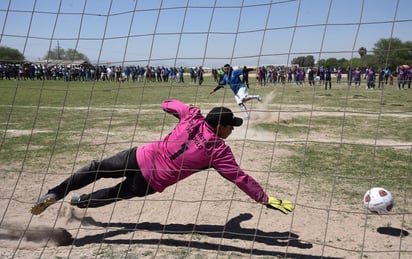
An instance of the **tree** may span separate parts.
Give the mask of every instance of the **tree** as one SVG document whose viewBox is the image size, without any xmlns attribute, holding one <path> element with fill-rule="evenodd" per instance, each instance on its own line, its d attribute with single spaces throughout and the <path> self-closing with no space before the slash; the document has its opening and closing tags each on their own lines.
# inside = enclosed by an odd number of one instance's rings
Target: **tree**
<svg viewBox="0 0 412 259">
<path fill-rule="evenodd" d="M 388 67 L 394 70 L 398 65 L 407 64 L 411 63 L 411 57 L 408 51 L 412 49 L 412 41 L 403 42 L 397 38 L 389 38 L 387 39 L 381 39 L 376 42 L 373 49 L 374 54 L 376 57 L 376 61 L 380 66 L 384 67 Z"/>
<path fill-rule="evenodd" d="M 360 47 L 358 51 L 359 54 L 362 59 L 367 53 L 367 49 L 364 47 Z"/>
<path fill-rule="evenodd" d="M 380 64 L 377 62 L 376 55 L 365 55 L 362 59 L 363 67 L 372 67 L 376 69 L 380 69 L 385 67 L 382 67 L 382 64 Z"/>
<path fill-rule="evenodd" d="M 324 63 L 324 65 L 323 66 L 332 68 L 336 68 L 340 66 L 340 65 L 337 59 L 335 58 L 328 58 Z"/>
<path fill-rule="evenodd" d="M 342 69 L 346 69 L 350 64 L 349 60 L 345 59 L 346 58 L 342 58 L 338 60 L 338 67 L 339 65 Z"/>
<path fill-rule="evenodd" d="M 360 68 L 364 68 L 365 66 L 361 58 L 352 58 L 349 63 L 349 65 L 353 68 L 359 67 Z"/>
<path fill-rule="evenodd" d="M 297 57 L 293 59 L 292 58 L 291 64 L 296 65 L 303 66 L 304 62 L 304 57 L 302 56 L 298 56 L 300 57 Z"/>
<path fill-rule="evenodd" d="M 321 66 L 325 67 L 326 65 L 326 60 L 324 59 L 320 59 L 317 64 L 318 67 L 322 67 Z"/>
<path fill-rule="evenodd" d="M 88 57 L 85 54 L 81 53 L 74 49 L 68 48 L 70 49 L 65 50 L 62 48 L 57 47 L 52 50 L 49 50 L 45 56 L 44 55 L 44 59 L 49 59 L 54 60 L 52 59 L 59 60 L 68 60 L 72 61 L 77 60 L 82 60 L 89 61 Z"/>
<path fill-rule="evenodd" d="M 18 62 L 23 62 L 25 59 L 24 55 L 18 51 L 19 50 L 13 48 L 0 46 L 0 61 L 13 62 L 20 63 Z"/>
<path fill-rule="evenodd" d="M 85 54 L 81 53 L 74 49 L 70 49 L 69 47 L 66 52 L 66 59 L 71 60 L 84 60 L 88 61 L 88 57 Z"/>
<path fill-rule="evenodd" d="M 307 67 L 314 66 L 315 62 L 315 60 L 313 56 L 311 55 L 309 55 L 305 57 L 304 56 L 300 56 L 293 59 L 291 63 L 297 65 L 299 65 L 301 67 Z"/>
<path fill-rule="evenodd" d="M 313 55 L 309 55 L 305 57 L 305 67 L 310 67 L 315 65 L 315 59 Z"/>
</svg>

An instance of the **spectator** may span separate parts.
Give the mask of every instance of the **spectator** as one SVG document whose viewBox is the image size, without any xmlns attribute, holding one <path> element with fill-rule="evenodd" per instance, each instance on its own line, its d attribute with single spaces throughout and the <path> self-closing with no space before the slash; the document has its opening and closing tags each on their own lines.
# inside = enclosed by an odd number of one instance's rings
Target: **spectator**
<svg viewBox="0 0 412 259">
<path fill-rule="evenodd" d="M 406 74 L 404 70 L 403 66 L 400 66 L 398 72 L 398 90 L 404 89 L 405 83 L 405 78 Z"/>
<path fill-rule="evenodd" d="M 389 68 L 387 68 L 384 70 L 385 84 L 389 83 L 388 82 L 388 80 L 390 76 L 391 72 Z"/>
<path fill-rule="evenodd" d="M 367 71 L 368 71 L 366 76 L 367 84 L 367 88 L 370 89 L 374 89 L 375 87 L 375 72 L 373 68 L 371 67 L 369 67 Z"/>
<path fill-rule="evenodd" d="M 249 72 L 254 70 L 252 69 L 254 68 L 247 68 L 247 66 L 244 66 L 243 69 L 243 73 L 242 82 L 247 86 L 245 87 L 249 88 Z"/>
<path fill-rule="evenodd" d="M 361 74 L 362 74 L 360 69 L 358 67 L 353 71 L 354 83 L 355 81 L 355 86 L 360 86 L 361 82 Z"/>
<path fill-rule="evenodd" d="M 324 71 L 325 77 L 325 89 L 326 91 L 329 84 L 329 91 L 331 88 L 331 70 L 329 66 L 328 65 Z"/>
<path fill-rule="evenodd" d="M 179 70 L 179 83 L 184 83 L 184 68 L 181 66 Z"/>
<path fill-rule="evenodd" d="M 342 75 L 342 71 L 341 67 L 338 67 L 337 71 L 336 72 L 336 77 L 337 81 L 336 79 L 337 84 L 340 84 L 341 83 Z"/>
<path fill-rule="evenodd" d="M 379 72 L 378 77 L 378 88 L 383 88 L 385 81 L 385 70 L 381 69 Z"/>
<path fill-rule="evenodd" d="M 310 86 L 315 86 L 315 76 L 314 72 L 313 67 L 309 67 L 307 71 L 308 77 L 308 81 Z"/>
<path fill-rule="evenodd" d="M 197 76 L 198 74 L 198 84 L 201 85 L 202 85 L 202 84 L 204 80 L 204 71 L 202 66 L 201 65 L 198 69 Z"/>
<path fill-rule="evenodd" d="M 320 85 L 323 85 L 325 82 L 325 69 L 322 65 L 318 70 L 319 81 Z"/>
</svg>

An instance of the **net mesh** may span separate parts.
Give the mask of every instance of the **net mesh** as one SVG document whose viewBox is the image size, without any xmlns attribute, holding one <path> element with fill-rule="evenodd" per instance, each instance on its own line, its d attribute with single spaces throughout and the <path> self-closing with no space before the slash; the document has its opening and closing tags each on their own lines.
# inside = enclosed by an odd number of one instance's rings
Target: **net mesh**
<svg viewBox="0 0 412 259">
<path fill-rule="evenodd" d="M 412 155 L 410 93 L 407 79 L 401 89 L 397 79 L 399 62 L 411 61 L 410 29 L 412 21 L 408 0 L 379 1 L 373 0 L 322 1 L 296 0 L 273 1 L 221 0 L 158 0 L 85 0 L 81 1 L 9 0 L 0 2 L 0 46 L 15 48 L 25 56 L 24 62 L 11 57 L 0 60 L 2 97 L 0 106 L 2 123 L 0 152 L 3 186 L 0 191 L 1 211 L 1 254 L 6 258 L 42 257 L 199 258 L 215 256 L 310 258 L 375 257 L 407 257 L 412 251 L 409 233 L 412 222 L 409 207 L 411 196 L 411 159 Z M 159 109 L 161 100 L 180 97 L 206 111 L 216 105 L 227 105 L 241 117 L 229 88 L 212 97 L 208 94 L 217 84 L 211 72 L 227 63 L 236 68 L 251 67 L 249 93 L 263 95 L 264 103 L 249 102 L 247 106 L 252 117 L 227 140 L 243 169 L 257 179 L 269 194 L 292 200 L 297 209 L 287 216 L 256 203 L 210 168 L 166 189 L 163 193 L 114 203 L 98 209 L 74 209 L 67 198 L 50 207 L 40 216 L 30 215 L 29 209 L 41 195 L 93 159 L 102 159 L 124 149 L 139 146 L 167 135 L 177 122 Z M 370 63 L 376 64 L 377 72 L 390 66 L 395 77 L 393 85 L 388 82 L 372 94 L 366 77 L 357 85 L 349 79 L 347 69 Z M 390 188 L 396 201 L 395 209 L 388 215 L 376 216 L 364 209 L 361 199 L 366 190 L 377 185 Z M 313 87 L 307 84 L 308 68 L 319 71 L 321 63 L 334 66 L 332 88 L 329 92 L 321 77 L 315 77 Z M 104 179 L 82 189 L 85 193 L 119 183 L 118 179 Z M 205 79 L 201 85 L 190 69 L 205 69 Z M 290 72 L 298 69 L 307 73 L 301 84 Z M 162 68 L 174 69 L 173 73 L 165 77 Z M 341 68 L 343 77 L 339 82 L 336 75 Z M 267 67 L 267 73 L 262 77 L 258 72 Z"/>
</svg>

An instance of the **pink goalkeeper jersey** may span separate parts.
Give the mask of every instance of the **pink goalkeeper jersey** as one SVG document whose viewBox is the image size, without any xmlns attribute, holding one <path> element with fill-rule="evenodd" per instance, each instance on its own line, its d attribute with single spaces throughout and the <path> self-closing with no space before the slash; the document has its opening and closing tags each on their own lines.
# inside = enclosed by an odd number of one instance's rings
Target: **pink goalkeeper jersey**
<svg viewBox="0 0 412 259">
<path fill-rule="evenodd" d="M 169 100 L 162 103 L 163 110 L 179 118 L 179 122 L 171 133 L 168 134 L 164 139 L 147 144 L 138 148 L 136 158 L 143 175 L 151 187 L 158 192 L 162 192 L 165 188 L 178 182 L 195 173 L 205 169 L 212 168 L 216 169 L 221 175 L 232 182 L 257 202 L 266 204 L 268 199 L 267 195 L 257 181 L 240 169 L 229 146 L 226 145 L 224 141 L 215 134 L 212 127 L 208 124 L 198 108 L 190 106 L 176 100 Z"/>
</svg>

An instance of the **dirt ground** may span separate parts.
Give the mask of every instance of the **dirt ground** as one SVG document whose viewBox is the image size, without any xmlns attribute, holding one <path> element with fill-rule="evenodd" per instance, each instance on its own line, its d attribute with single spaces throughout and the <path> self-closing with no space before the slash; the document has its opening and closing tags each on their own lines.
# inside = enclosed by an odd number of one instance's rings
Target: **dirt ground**
<svg viewBox="0 0 412 259">
<path fill-rule="evenodd" d="M 255 202 L 213 170 L 203 171 L 167 189 L 162 193 L 115 203 L 101 208 L 84 210 L 72 207 L 68 203 L 70 196 L 54 205 L 39 216 L 30 215 L 29 210 L 43 188 L 43 192 L 66 178 L 64 167 L 58 175 L 29 174 L 30 168 L 21 169 L 21 165 L 4 165 L 1 167 L 23 172 L 20 176 L 2 177 L 1 199 L 0 258 L 279 258 L 412 258 L 412 213 L 401 213 L 395 205 L 393 213 L 380 216 L 366 213 L 360 199 L 359 204 L 347 204 L 331 203 L 328 197 L 320 197 L 302 182 L 291 181 L 284 175 L 271 175 L 270 185 L 264 186 L 268 193 L 280 198 L 288 198 L 296 203 L 295 211 L 287 215 L 267 208 Z M 248 145 L 246 151 L 242 138 L 261 140 L 274 136 L 264 132 L 255 132 L 246 126 L 236 130 L 227 142 L 231 146 L 241 166 L 261 183 L 267 182 L 268 161 L 275 161 L 289 154 L 283 150 L 269 151 L 260 149 L 258 145 Z M 106 187 L 115 184 L 118 180 L 100 180 L 94 188 Z M 118 147 L 107 147 L 108 154 L 118 151 Z M 264 114 L 255 114 L 255 119 L 264 120 Z M 403 197 L 408 204 L 412 202 L 411 197 Z M 81 190 L 86 192 L 91 190 L 91 186 Z M 147 138 L 153 138 L 154 134 L 147 133 Z M 86 162 L 93 158 L 82 157 Z M 66 169 L 71 170 L 70 162 Z"/>
</svg>

